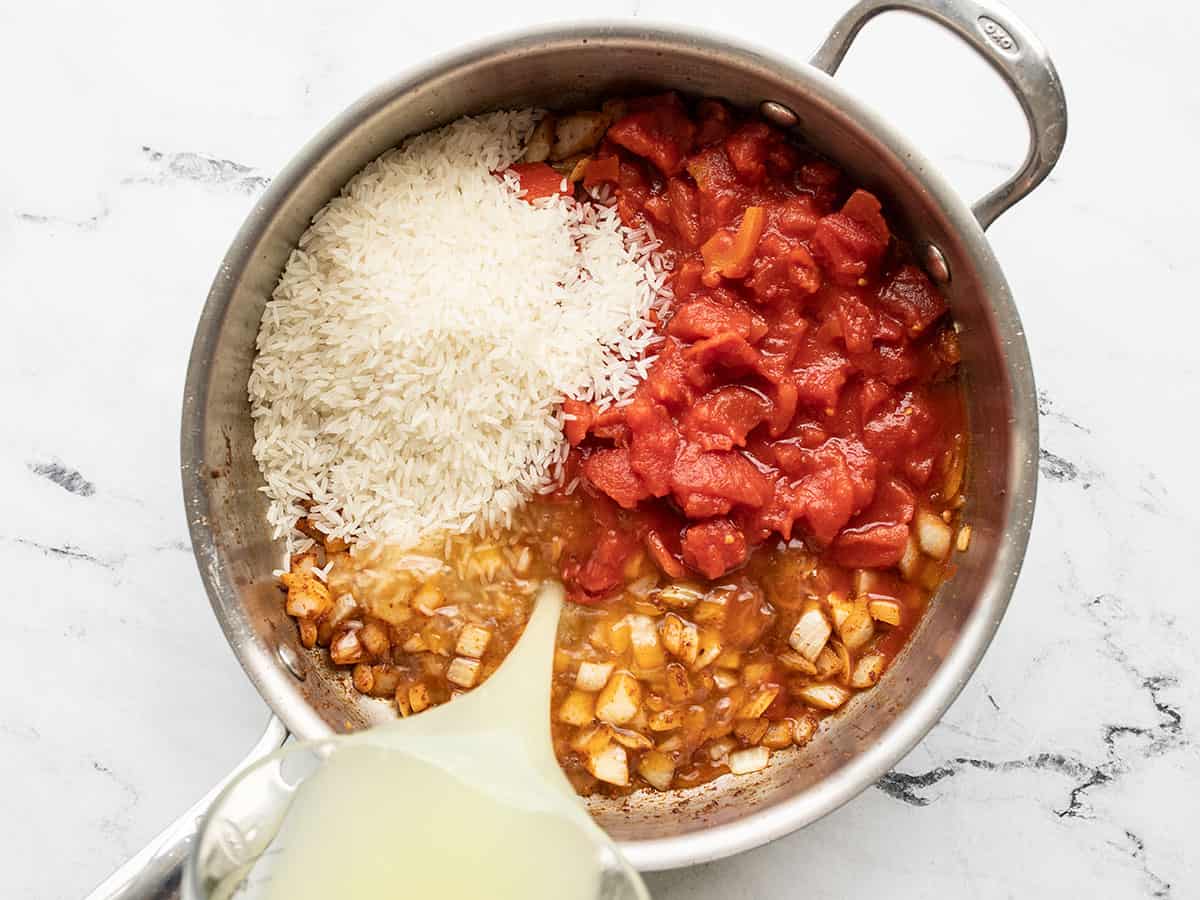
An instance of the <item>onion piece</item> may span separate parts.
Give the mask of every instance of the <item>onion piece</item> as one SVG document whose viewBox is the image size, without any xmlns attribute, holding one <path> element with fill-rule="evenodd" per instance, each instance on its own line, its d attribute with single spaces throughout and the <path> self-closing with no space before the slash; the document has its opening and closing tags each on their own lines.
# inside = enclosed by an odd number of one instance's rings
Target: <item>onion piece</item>
<svg viewBox="0 0 1200 900">
<path fill-rule="evenodd" d="M 935 559 L 944 560 L 949 554 L 951 543 L 951 529 L 939 516 L 927 510 L 919 510 L 916 515 L 915 523 L 917 539 L 922 551 Z"/>
<path fill-rule="evenodd" d="M 730 753 L 727 761 L 731 772 L 736 775 L 743 775 L 764 769 L 768 764 L 770 757 L 770 750 L 762 745 Z"/>
<path fill-rule="evenodd" d="M 956 548 L 958 552 L 966 552 L 969 547 L 973 528 L 969 525 L 963 525 L 959 530 L 956 541 Z"/>
<path fill-rule="evenodd" d="M 649 784 L 657 790 L 664 791 L 669 789 L 674 778 L 675 766 L 669 756 L 662 752 L 656 750 L 652 750 L 643 754 L 638 763 L 638 774 Z"/>
<path fill-rule="evenodd" d="M 834 710 L 840 708 L 850 697 L 849 691 L 839 685 L 831 683 L 821 683 L 804 686 L 798 693 L 798 698 L 811 707 L 824 710 Z"/>
<path fill-rule="evenodd" d="M 867 605 L 871 617 L 876 620 L 892 626 L 898 626 L 902 619 L 902 609 L 899 603 L 894 600 L 877 599 L 869 601 Z"/>
<path fill-rule="evenodd" d="M 601 663 L 586 661 L 580 664 L 575 683 L 576 688 L 582 691 L 600 691 L 608 681 L 614 667 L 613 663 Z"/>
<path fill-rule="evenodd" d="M 491 638 L 492 634 L 490 630 L 474 624 L 467 624 L 460 633 L 456 646 L 456 653 L 462 656 L 478 659 L 482 657 Z"/>
<path fill-rule="evenodd" d="M 470 688 L 474 686 L 478 678 L 480 666 L 479 660 L 465 657 L 456 657 L 450 664 L 446 673 L 446 679 L 453 684 L 466 688 Z"/>
<path fill-rule="evenodd" d="M 629 782 L 628 759 L 626 749 L 618 744 L 613 743 L 598 752 L 591 754 L 587 757 L 586 765 L 591 774 L 599 780 L 618 786 L 625 786 Z"/>
<path fill-rule="evenodd" d="M 789 645 L 801 656 L 811 662 L 815 660 L 832 633 L 832 627 L 822 612 L 815 605 L 809 607 L 800 617 L 788 638 Z"/>
<path fill-rule="evenodd" d="M 615 673 L 604 687 L 596 701 L 595 714 L 599 720 L 617 725 L 629 722 L 637 714 L 641 699 L 641 688 L 636 678 L 630 672 L 622 670 Z"/>
<path fill-rule="evenodd" d="M 781 689 L 779 685 L 766 685 L 754 694 L 738 711 L 738 717 L 749 719 L 757 718 L 763 715 L 777 697 Z"/>
<path fill-rule="evenodd" d="M 557 715 L 558 720 L 566 724 L 578 727 L 592 723 L 595 717 L 595 697 L 591 694 L 578 690 L 572 690 L 560 706 Z"/>
<path fill-rule="evenodd" d="M 855 688 L 862 689 L 874 686 L 879 680 L 886 665 L 886 659 L 879 653 L 869 653 L 860 658 L 854 667 L 850 677 L 850 686 Z"/>
</svg>

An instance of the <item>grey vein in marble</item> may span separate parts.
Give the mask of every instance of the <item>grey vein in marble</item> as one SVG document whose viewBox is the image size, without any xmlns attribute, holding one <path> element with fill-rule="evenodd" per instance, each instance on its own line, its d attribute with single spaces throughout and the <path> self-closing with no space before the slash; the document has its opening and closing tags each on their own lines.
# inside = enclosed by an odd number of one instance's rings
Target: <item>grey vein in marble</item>
<svg viewBox="0 0 1200 900">
<path fill-rule="evenodd" d="M 144 157 L 152 166 L 152 173 L 127 179 L 132 182 L 143 183 L 167 183 L 173 181 L 189 181 L 212 185 L 233 187 L 249 194 L 260 193 L 270 182 L 270 177 L 259 172 L 253 167 L 231 160 L 194 152 L 164 152 L 145 145 L 141 149 Z"/>
<path fill-rule="evenodd" d="M 50 481 L 70 493 L 85 497 L 89 497 L 95 494 L 95 486 L 78 471 L 55 461 L 48 462 L 30 462 L 26 464 L 30 471 Z"/>
</svg>

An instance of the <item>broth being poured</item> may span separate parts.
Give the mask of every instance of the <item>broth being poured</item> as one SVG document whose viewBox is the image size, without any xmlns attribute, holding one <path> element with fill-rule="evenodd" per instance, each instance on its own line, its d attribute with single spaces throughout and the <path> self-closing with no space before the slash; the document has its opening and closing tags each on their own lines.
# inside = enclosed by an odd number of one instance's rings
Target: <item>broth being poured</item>
<svg viewBox="0 0 1200 900">
<path fill-rule="evenodd" d="M 547 715 L 555 631 L 562 603 L 562 587 L 552 582 L 543 586 L 523 637 L 498 671 L 478 690 L 419 716 L 335 740 L 325 760 L 294 791 L 278 834 L 257 841 L 271 844 L 247 877 L 245 865 L 199 896 L 206 898 L 226 897 L 233 882 L 262 900 L 380 900 L 391 897 L 496 898 L 554 897 L 558 900 L 588 900 L 599 897 L 645 898 L 644 888 L 582 806 L 554 757 Z M 206 823 L 197 865 L 206 867 L 205 853 L 221 843 L 219 831 L 227 792 Z M 238 836 L 243 844 L 257 838 L 243 827 Z"/>
</svg>

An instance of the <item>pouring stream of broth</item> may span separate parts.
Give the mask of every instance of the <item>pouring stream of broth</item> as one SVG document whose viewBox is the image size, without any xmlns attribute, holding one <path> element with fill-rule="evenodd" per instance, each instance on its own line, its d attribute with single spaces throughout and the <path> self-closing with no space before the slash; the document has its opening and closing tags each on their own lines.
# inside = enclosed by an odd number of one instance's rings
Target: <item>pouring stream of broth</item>
<svg viewBox="0 0 1200 900">
<path fill-rule="evenodd" d="M 279 832 L 242 886 L 264 900 L 380 900 L 392 897 L 489 898 L 501 900 L 536 897 L 576 900 L 649 898 L 642 883 L 586 811 L 556 762 L 550 735 L 550 687 L 556 628 L 563 600 L 562 586 L 548 582 L 540 591 L 528 625 L 515 648 L 489 680 L 475 690 L 414 717 L 324 743 L 332 751 L 296 789 Z M 217 900 L 243 878 L 245 867 L 204 896 Z M 205 830 L 219 830 L 221 813 L 219 800 Z"/>
</svg>

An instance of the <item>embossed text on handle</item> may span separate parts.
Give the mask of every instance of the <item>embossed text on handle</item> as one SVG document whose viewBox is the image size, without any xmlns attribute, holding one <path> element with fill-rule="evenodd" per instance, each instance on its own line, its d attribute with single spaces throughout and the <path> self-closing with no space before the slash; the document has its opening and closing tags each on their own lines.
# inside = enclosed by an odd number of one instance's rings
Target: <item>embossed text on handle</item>
<svg viewBox="0 0 1200 900">
<path fill-rule="evenodd" d="M 985 37 L 1000 50 L 1012 54 L 1019 52 L 1020 48 L 1015 38 L 1005 27 L 995 20 L 985 15 L 980 15 L 977 20 L 980 30 Z"/>
</svg>

